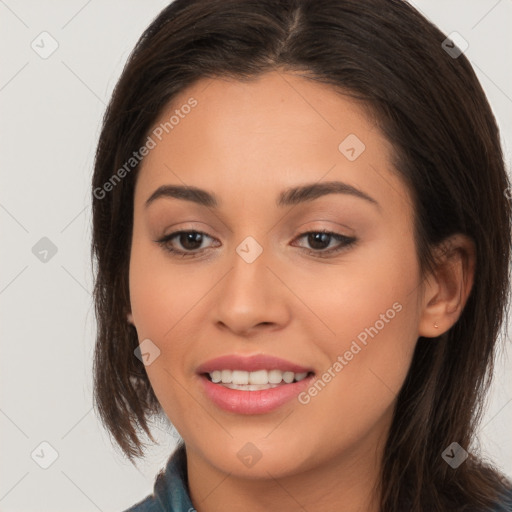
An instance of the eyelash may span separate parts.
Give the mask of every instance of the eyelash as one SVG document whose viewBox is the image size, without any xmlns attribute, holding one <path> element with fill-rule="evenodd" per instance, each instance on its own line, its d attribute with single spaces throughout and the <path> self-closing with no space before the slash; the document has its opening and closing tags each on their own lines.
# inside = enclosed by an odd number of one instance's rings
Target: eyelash
<svg viewBox="0 0 512 512">
<path fill-rule="evenodd" d="M 353 237 L 349 237 L 333 232 L 325 230 L 318 230 L 305 232 L 297 236 L 296 239 L 299 239 L 311 234 L 322 234 L 329 235 L 342 244 L 340 246 L 326 250 L 319 250 L 303 249 L 307 254 L 311 254 L 317 257 L 324 258 L 337 254 L 347 249 L 355 244 L 358 238 Z M 206 249 L 199 250 L 199 252 L 183 251 L 171 248 L 168 244 L 172 239 L 181 234 L 189 234 L 191 233 L 205 235 L 206 237 L 213 238 L 206 234 L 206 233 L 194 230 L 181 230 L 169 234 L 158 240 L 155 240 L 163 249 L 172 254 L 172 256 L 184 258 L 193 258 L 197 256 Z"/>
</svg>

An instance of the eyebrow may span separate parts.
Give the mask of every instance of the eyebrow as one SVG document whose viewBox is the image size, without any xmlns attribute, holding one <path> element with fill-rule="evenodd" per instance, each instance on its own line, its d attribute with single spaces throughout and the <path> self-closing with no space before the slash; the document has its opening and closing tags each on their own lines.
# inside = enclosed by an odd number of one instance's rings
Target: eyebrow
<svg viewBox="0 0 512 512">
<path fill-rule="evenodd" d="M 331 182 L 314 183 L 302 185 L 286 189 L 281 192 L 275 204 L 280 207 L 295 205 L 316 199 L 329 194 L 344 194 L 357 197 L 375 205 L 380 209 L 380 204 L 373 198 L 364 192 L 349 184 L 337 181 L 329 181 Z M 219 208 L 220 202 L 215 194 L 194 186 L 170 185 L 163 185 L 156 189 L 146 201 L 145 206 L 147 207 L 159 198 L 172 198 L 184 200 L 192 202 L 211 208 Z"/>
</svg>

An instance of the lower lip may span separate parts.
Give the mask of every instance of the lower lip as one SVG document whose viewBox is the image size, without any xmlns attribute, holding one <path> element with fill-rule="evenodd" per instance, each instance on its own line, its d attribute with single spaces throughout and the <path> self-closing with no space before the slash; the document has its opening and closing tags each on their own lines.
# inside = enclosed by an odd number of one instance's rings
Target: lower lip
<svg viewBox="0 0 512 512">
<path fill-rule="evenodd" d="M 310 386 L 311 382 L 314 378 L 314 374 L 298 382 L 282 385 L 264 390 L 254 391 L 235 390 L 212 382 L 202 374 L 200 377 L 205 393 L 212 402 L 222 409 L 228 411 L 240 414 L 260 414 L 269 412 L 274 410 L 281 406 L 295 397 Z"/>
</svg>

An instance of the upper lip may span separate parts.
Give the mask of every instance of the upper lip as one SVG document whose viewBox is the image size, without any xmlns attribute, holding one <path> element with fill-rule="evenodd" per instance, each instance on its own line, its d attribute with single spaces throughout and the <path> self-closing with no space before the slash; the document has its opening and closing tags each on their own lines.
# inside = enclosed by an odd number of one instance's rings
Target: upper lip
<svg viewBox="0 0 512 512">
<path fill-rule="evenodd" d="M 296 373 L 312 372 L 312 369 L 291 362 L 277 357 L 266 354 L 261 354 L 250 356 L 246 356 L 235 354 L 229 354 L 206 361 L 197 368 L 197 374 L 209 373 L 215 370 L 231 370 L 254 371 L 266 369 L 267 370 L 273 370 L 290 371 Z"/>
</svg>

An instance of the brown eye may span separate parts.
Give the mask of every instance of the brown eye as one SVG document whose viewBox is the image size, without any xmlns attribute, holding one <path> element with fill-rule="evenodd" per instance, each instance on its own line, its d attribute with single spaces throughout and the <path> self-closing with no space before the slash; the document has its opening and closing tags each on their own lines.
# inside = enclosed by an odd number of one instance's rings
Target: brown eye
<svg viewBox="0 0 512 512">
<path fill-rule="evenodd" d="M 204 242 L 204 237 L 213 238 L 205 233 L 196 231 L 178 231 L 169 234 L 156 241 L 158 243 L 166 250 L 182 257 L 195 256 L 204 251 L 206 249 L 201 247 L 203 240 Z M 176 242 L 172 242 L 176 239 Z"/>
<path fill-rule="evenodd" d="M 179 234 L 178 233 L 177 238 L 182 247 L 188 250 L 194 250 L 200 248 L 202 241 L 203 234 L 198 232 L 183 232 Z"/>
<path fill-rule="evenodd" d="M 307 253 L 316 255 L 322 257 L 326 257 L 323 255 L 330 255 L 338 253 L 346 249 L 352 245 L 358 240 L 354 237 L 348 237 L 337 233 L 326 231 L 310 231 L 300 235 L 297 239 L 307 237 L 307 242 L 311 249 L 305 248 Z M 330 243 L 334 240 L 339 243 L 333 247 L 329 248 Z"/>
</svg>

